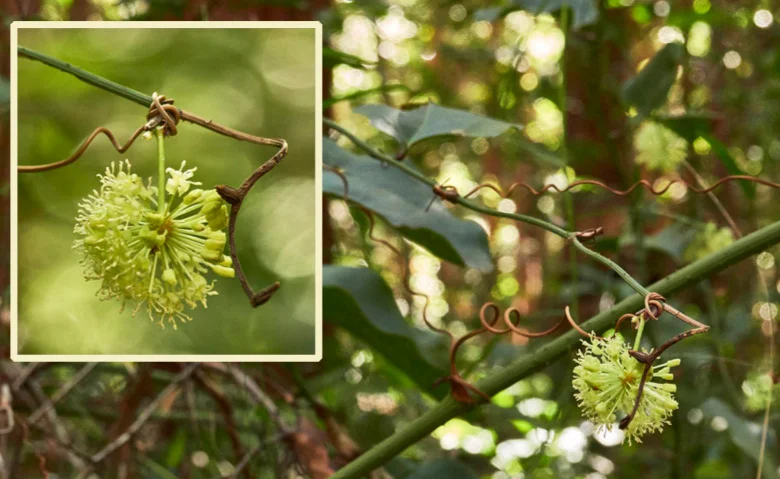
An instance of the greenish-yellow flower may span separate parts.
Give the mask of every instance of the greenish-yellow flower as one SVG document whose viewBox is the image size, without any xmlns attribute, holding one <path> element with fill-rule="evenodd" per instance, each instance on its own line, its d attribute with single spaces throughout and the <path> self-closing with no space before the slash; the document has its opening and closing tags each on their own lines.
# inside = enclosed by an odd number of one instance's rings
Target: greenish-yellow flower
<svg viewBox="0 0 780 479">
<path fill-rule="evenodd" d="M 630 347 L 618 337 L 614 336 L 602 340 L 593 338 L 589 341 L 583 341 L 586 347 L 584 352 L 579 350 L 576 361 L 577 365 L 574 369 L 573 385 L 577 401 L 584 416 L 599 427 L 610 429 L 622 417 L 630 413 L 634 406 L 644 366 L 629 354 Z M 674 379 L 669 369 L 680 364 L 679 358 L 662 364 L 653 366 L 647 377 L 637 412 L 625 431 L 630 444 L 633 441 L 641 442 L 641 435 L 661 430 L 679 404 L 674 400 L 675 384 L 659 381 L 659 379 L 668 381 Z"/>
<path fill-rule="evenodd" d="M 151 320 L 157 319 L 162 327 L 168 320 L 176 329 L 177 321 L 185 322 L 191 320 L 184 308 L 207 307 L 207 297 L 216 294 L 213 279 L 210 283 L 205 276 L 210 270 L 221 276 L 234 277 L 231 259 L 223 253 L 227 237 L 223 231 L 228 221 L 227 207 L 215 190 L 190 190 L 191 186 L 201 184 L 190 180 L 197 168 L 184 170 L 185 163 L 177 170 L 168 167 L 166 189 L 169 194 L 163 205 L 158 205 L 158 190 L 149 181 L 145 184 L 137 174 L 132 173 L 129 160 L 106 168 L 105 174 L 99 176 L 102 185 L 80 203 L 74 231 L 78 235 L 73 247 L 81 253 L 86 278 L 102 281 L 98 296 L 102 299 L 132 300 L 136 305 L 134 315 L 144 304 Z"/>
</svg>

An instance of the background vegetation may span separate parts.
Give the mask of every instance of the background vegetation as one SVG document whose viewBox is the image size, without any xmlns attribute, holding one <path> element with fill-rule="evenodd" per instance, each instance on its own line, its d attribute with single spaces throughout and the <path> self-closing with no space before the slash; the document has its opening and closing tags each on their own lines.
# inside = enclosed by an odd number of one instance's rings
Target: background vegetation
<svg viewBox="0 0 780 479">
<path fill-rule="evenodd" d="M 194 373 L 182 365 L 98 366 L 81 380 L 72 364 L 41 367 L 2 364 L 10 385 L 19 384 L 12 405 L 22 421 L 75 378 L 76 386 L 55 406 L 59 416 L 30 429 L 21 448 L 7 446 L 2 455 L 19 454 L 15 468 L 31 473 L 95 469 L 104 474 L 155 477 L 228 477 L 239 468 L 246 477 L 328 477 L 341 468 L 340 477 L 370 476 L 354 466 L 369 457 L 384 466 L 370 477 L 437 478 L 755 477 L 760 462 L 763 477 L 778 477 L 777 407 L 769 409 L 765 456 L 760 460 L 764 411 L 776 365 L 767 360 L 776 343 L 778 287 L 776 247 L 666 296 L 671 303 L 713 328 L 709 334 L 677 344 L 667 355 L 684 360 L 676 378 L 680 406 L 670 426 L 636 446 L 620 445 L 620 432 L 600 433 L 582 419 L 571 391 L 572 334 L 563 331 L 558 339 L 480 338 L 461 351 L 459 366 L 468 379 L 500 389 L 492 378 L 514 371 L 523 378 L 493 397 L 492 403 L 467 411 L 447 398 L 447 387 L 431 388 L 432 381 L 445 373 L 447 344 L 421 325 L 421 304 L 401 288 L 402 260 L 366 237 L 367 220 L 353 204 L 362 201 L 379 213 L 378 235 L 406 251 L 413 286 L 433 297 L 432 318 L 457 335 L 477 326 L 477 312 L 485 300 L 519 308 L 529 330 L 541 330 L 560 318 L 564 305 L 576 305 L 580 321 L 609 310 L 632 292 L 619 277 L 557 237 L 527 224 L 484 216 L 436 201 L 428 214 L 421 213 L 433 196 L 429 187 L 365 157 L 365 150 L 332 131 L 324 162 L 345 167 L 353 203 L 344 203 L 341 180 L 326 171 L 325 272 L 325 356 L 320 364 L 243 366 L 227 375 L 203 365 Z M 12 15 L 39 15 L 45 18 L 244 19 L 321 19 L 326 29 L 326 107 L 337 125 L 438 182 L 456 186 L 461 192 L 485 180 L 505 186 L 520 179 L 537 186 L 595 177 L 623 189 L 639 178 L 685 178 L 695 184 L 694 170 L 707 184 L 728 173 L 746 173 L 778 181 L 780 99 L 777 10 L 767 2 L 596 0 L 477 2 L 373 1 L 301 3 L 292 8 L 213 2 L 132 2 L 117 7 L 74 0 L 73 4 L 50 3 Z M 708 261 L 741 244 L 712 198 L 677 189 L 657 198 L 641 192 L 622 199 L 597 190 L 537 197 L 520 192 L 507 201 L 486 193 L 477 201 L 502 211 L 523 213 L 577 230 L 603 226 L 605 234 L 591 247 L 619 263 L 645 287 L 694 261 Z M 778 226 L 777 191 L 732 183 L 714 194 L 741 233 Z M 97 452 L 151 407 L 154 413 L 121 452 L 86 468 L 72 459 L 73 450 Z M 397 109 L 430 101 L 482 117 L 465 126 L 453 112 L 420 122 L 393 110 L 362 106 L 381 103 Z M 647 327 L 646 347 L 659 343 L 682 329 L 666 318 Z M 414 438 L 408 430 L 439 411 L 428 423 L 441 425 Z M 54 440 L 58 425 L 72 435 L 68 446 Z M 404 449 L 400 456 L 389 452 L 388 440 Z M 601 315 L 601 329 L 618 315 Z"/>
</svg>

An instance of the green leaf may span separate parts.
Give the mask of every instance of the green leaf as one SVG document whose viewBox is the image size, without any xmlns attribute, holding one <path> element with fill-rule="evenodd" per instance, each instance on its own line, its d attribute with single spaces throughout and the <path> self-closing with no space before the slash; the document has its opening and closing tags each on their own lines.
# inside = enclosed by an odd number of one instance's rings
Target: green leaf
<svg viewBox="0 0 780 479">
<path fill-rule="evenodd" d="M 187 443 L 187 430 L 181 427 L 167 448 L 165 459 L 165 464 L 169 469 L 173 469 L 180 465 L 186 451 Z"/>
<path fill-rule="evenodd" d="M 699 113 L 672 117 L 670 116 L 658 116 L 653 119 L 662 124 L 691 143 L 700 137 L 706 140 L 711 146 L 712 152 L 723 164 L 727 171 L 731 175 L 738 175 L 745 174 L 740 169 L 724 144 L 712 135 L 712 125 L 717 116 L 711 113 Z M 746 181 L 737 181 L 740 187 L 749 199 L 754 199 L 755 195 L 756 187 L 754 183 Z"/>
<path fill-rule="evenodd" d="M 381 104 L 362 105 L 353 111 L 367 117 L 376 128 L 393 137 L 406 146 L 410 147 L 417 142 L 437 136 L 448 135 L 475 137 L 495 137 L 512 128 L 523 129 L 522 125 L 500 121 L 461 110 L 443 107 L 433 103 L 429 103 L 421 107 L 410 110 L 400 110 Z"/>
<path fill-rule="evenodd" d="M 713 113 L 705 112 L 703 113 L 689 114 L 673 116 L 663 115 L 653 115 L 653 121 L 660 123 L 680 136 L 690 143 L 692 143 L 699 137 L 705 137 L 711 134 L 713 123 L 718 117 Z"/>
<path fill-rule="evenodd" d="M 415 330 L 407 324 L 397 307 L 391 289 L 376 272 L 367 268 L 357 268 L 329 265 L 324 265 L 323 270 L 323 317 L 325 321 L 341 327 L 379 353 L 390 363 L 400 370 L 423 391 L 427 391 L 439 400 L 447 393 L 446 388 L 432 388 L 434 381 L 446 375 L 446 370 L 435 363 L 427 354 L 441 353 L 441 358 L 445 358 L 447 349 L 438 336 L 433 333 Z"/>
<path fill-rule="evenodd" d="M 706 400 L 700 407 L 707 417 L 723 417 L 729 425 L 727 431 L 733 443 L 745 454 L 753 459 L 758 463 L 761 439 L 762 425 L 758 423 L 749 421 L 735 414 L 731 408 L 721 400 L 713 397 Z M 775 430 L 770 428 L 768 432 L 766 453 L 763 459 L 763 478 L 768 479 L 780 479 L 772 451 L 777 451 Z"/>
<path fill-rule="evenodd" d="M 743 175 L 744 173 L 737 165 L 735 161 L 724 144 L 712 136 L 706 136 L 705 138 L 710 144 L 715 155 L 724 165 L 727 171 L 731 175 Z M 754 199 L 756 186 L 754 183 L 745 181 L 737 181 L 749 199 Z"/>
<path fill-rule="evenodd" d="M 344 64 L 354 68 L 365 69 L 366 65 L 370 65 L 374 63 L 369 61 L 364 60 L 356 56 L 335 50 L 329 47 L 324 47 L 322 52 L 323 62 L 323 68 L 332 68 L 340 64 Z"/>
<path fill-rule="evenodd" d="M 641 116 L 647 116 L 655 109 L 665 104 L 669 92 L 676 79 L 678 67 L 684 56 L 685 50 L 683 44 L 674 42 L 668 44 L 661 49 L 635 77 L 625 83 L 623 89 L 623 98 L 629 105 L 634 106 Z"/>
<path fill-rule="evenodd" d="M 646 237 L 644 241 L 644 246 L 649 249 L 663 252 L 678 261 L 683 261 L 683 253 L 691 241 L 698 231 L 698 229 L 675 223 L 665 228 L 658 233 L 651 236 Z"/>
<path fill-rule="evenodd" d="M 148 469 L 145 472 L 145 477 L 153 477 L 161 479 L 176 479 L 178 476 L 163 466 L 155 462 L 153 459 L 146 455 L 141 455 L 139 459 L 140 463 Z"/>
<path fill-rule="evenodd" d="M 323 110 L 326 110 L 338 102 L 350 100 L 356 100 L 372 94 L 396 91 L 404 91 L 408 92 L 412 91 L 406 86 L 401 84 L 392 84 L 390 85 L 384 85 L 374 88 L 358 91 L 341 97 L 329 98 L 323 101 Z"/>
<path fill-rule="evenodd" d="M 524 10 L 535 14 L 544 13 L 550 13 L 558 11 L 565 7 L 570 8 L 573 13 L 571 27 L 576 30 L 588 25 L 596 23 L 599 15 L 596 0 L 514 0 L 510 5 L 504 8 L 500 7 L 490 7 L 478 10 L 474 14 L 475 20 L 483 20 L 493 22 L 513 11 L 520 10 Z"/>
<path fill-rule="evenodd" d="M 454 479 L 477 479 L 477 476 L 468 468 L 455 460 L 449 459 L 440 459 L 438 460 L 430 461 L 423 464 L 407 477 L 407 479 L 439 479 L 443 478 Z"/>
<path fill-rule="evenodd" d="M 455 218 L 439 200 L 435 201 L 426 213 L 425 208 L 435 196 L 430 187 L 408 176 L 396 168 L 385 166 L 373 159 L 352 154 L 341 148 L 329 139 L 323 139 L 323 160 L 325 164 L 342 169 L 349 183 L 349 200 L 359 204 L 380 215 L 409 239 L 422 246 L 438 257 L 461 266 L 466 265 L 487 272 L 493 269 L 486 233 L 477 223 Z M 344 183 L 339 176 L 328 170 L 323 170 L 323 192 L 344 197 Z"/>
<path fill-rule="evenodd" d="M 514 4 L 525 10 L 536 14 L 543 13 L 548 13 L 558 11 L 565 7 L 571 8 L 572 13 L 572 28 L 577 29 L 595 23 L 598 19 L 598 8 L 596 0 L 516 0 Z"/>
<path fill-rule="evenodd" d="M 10 110 L 10 85 L 9 80 L 5 77 L 0 77 L 0 115 L 6 115 Z"/>
</svg>

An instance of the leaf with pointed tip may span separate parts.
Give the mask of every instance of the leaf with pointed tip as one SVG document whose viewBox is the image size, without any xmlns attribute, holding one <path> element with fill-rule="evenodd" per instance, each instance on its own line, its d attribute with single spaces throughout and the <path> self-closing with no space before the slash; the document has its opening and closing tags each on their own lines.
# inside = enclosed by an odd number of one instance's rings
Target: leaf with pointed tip
<svg viewBox="0 0 780 479">
<path fill-rule="evenodd" d="M 353 154 L 341 148 L 329 139 L 323 139 L 323 160 L 325 164 L 342 169 L 349 185 L 349 200 L 359 204 L 378 214 L 405 236 L 440 258 L 461 266 L 468 266 L 487 272 L 492 270 L 493 266 L 486 233 L 477 223 L 457 218 L 437 199 L 426 212 L 426 207 L 435 196 L 429 186 L 412 178 L 395 168 L 384 166 L 379 161 Z M 344 197 L 344 184 L 341 177 L 326 169 L 323 173 L 323 192 Z"/>
<path fill-rule="evenodd" d="M 629 105 L 634 106 L 641 116 L 647 116 L 655 109 L 665 104 L 669 91 L 676 80 L 678 68 L 685 54 L 685 48 L 683 44 L 674 42 L 668 44 L 661 49 L 635 77 L 627 81 L 623 87 L 623 98 Z"/>
<path fill-rule="evenodd" d="M 323 60 L 323 68 L 332 68 L 340 64 L 344 64 L 354 68 L 365 69 L 367 65 L 372 65 L 374 62 L 364 60 L 354 55 L 335 50 L 329 47 L 324 47 L 322 52 Z"/>
<path fill-rule="evenodd" d="M 446 388 L 432 388 L 434 381 L 446 375 L 446 370 L 435 363 L 431 356 L 446 358 L 447 347 L 440 338 L 433 333 L 416 330 L 408 325 L 398 309 L 391 289 L 375 271 L 367 268 L 358 268 L 330 265 L 323 265 L 323 320 L 341 327 L 379 353 L 391 364 L 401 371 L 422 390 L 439 399 L 447 393 Z"/>
<path fill-rule="evenodd" d="M 503 7 L 490 7 L 482 9 L 476 11 L 474 16 L 475 20 L 484 20 L 492 22 L 504 16 L 513 11 L 520 10 L 524 10 L 535 14 L 556 12 L 565 7 L 571 8 L 572 14 L 572 21 L 571 25 L 573 29 L 577 30 L 583 27 L 596 23 L 599 15 L 596 0 L 514 0 L 509 6 Z"/>
<path fill-rule="evenodd" d="M 494 138 L 512 128 L 523 129 L 521 124 L 509 123 L 475 114 L 462 110 L 443 107 L 433 103 L 429 103 L 423 106 L 409 110 L 400 110 L 381 104 L 373 104 L 363 105 L 355 109 L 356 113 L 366 116 L 377 129 L 391 136 L 409 148 L 417 142 L 433 137 L 447 135 Z"/>
</svg>

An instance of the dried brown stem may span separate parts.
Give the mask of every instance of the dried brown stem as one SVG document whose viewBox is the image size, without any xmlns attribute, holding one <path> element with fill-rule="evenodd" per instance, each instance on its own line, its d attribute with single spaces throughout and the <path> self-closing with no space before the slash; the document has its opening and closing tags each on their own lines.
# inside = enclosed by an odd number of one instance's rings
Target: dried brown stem
<svg viewBox="0 0 780 479">
<path fill-rule="evenodd" d="M 244 457 L 244 450 L 236 426 L 233 416 L 233 408 L 228 398 L 221 392 L 211 385 L 207 377 L 197 372 L 193 376 L 194 381 L 213 399 L 222 414 L 228 436 L 231 442 L 234 452 L 237 461 Z M 244 471 L 244 476 L 248 479 L 252 478 L 251 471 L 247 465 Z"/>
<path fill-rule="evenodd" d="M 97 453 L 90 457 L 90 461 L 94 464 L 99 463 L 106 459 L 109 455 L 128 442 L 143 426 L 152 415 L 157 408 L 161 401 L 177 388 L 179 384 L 189 378 L 195 371 L 199 367 L 199 363 L 191 363 L 184 365 L 182 370 L 172 380 L 146 407 L 139 415 L 137 419 L 131 424 L 129 428 Z"/>
<path fill-rule="evenodd" d="M 33 424 L 36 422 L 45 414 L 50 410 L 92 371 L 97 365 L 97 363 L 87 363 L 52 395 L 45 404 L 44 404 L 31 414 L 27 420 L 28 424 Z"/>
</svg>

